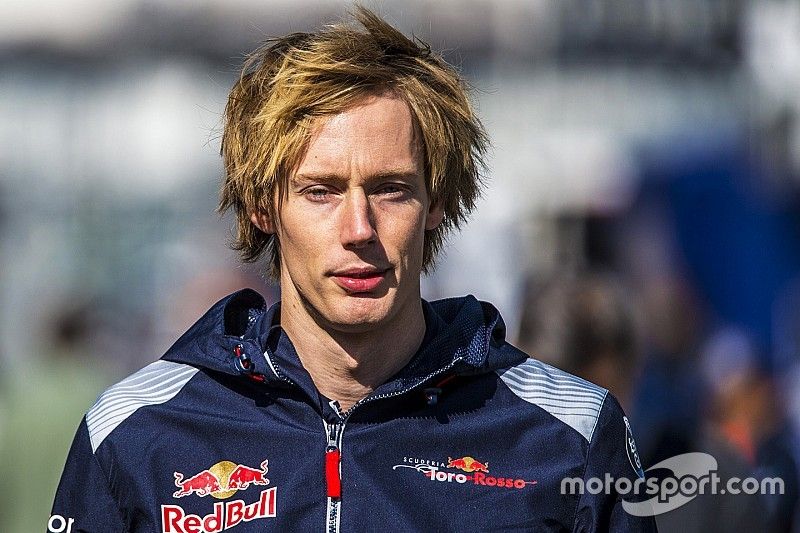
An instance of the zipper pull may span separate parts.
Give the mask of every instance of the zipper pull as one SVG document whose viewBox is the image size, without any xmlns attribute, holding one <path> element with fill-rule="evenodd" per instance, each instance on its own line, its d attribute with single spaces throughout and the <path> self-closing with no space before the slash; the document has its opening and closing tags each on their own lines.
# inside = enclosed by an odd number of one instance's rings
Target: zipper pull
<svg viewBox="0 0 800 533">
<path fill-rule="evenodd" d="M 329 427 L 328 443 L 325 455 L 325 472 L 327 491 L 327 496 L 331 498 L 340 499 L 341 495 L 340 460 L 341 459 L 340 452 L 337 442 L 340 431 L 340 424 L 336 423 Z"/>
</svg>

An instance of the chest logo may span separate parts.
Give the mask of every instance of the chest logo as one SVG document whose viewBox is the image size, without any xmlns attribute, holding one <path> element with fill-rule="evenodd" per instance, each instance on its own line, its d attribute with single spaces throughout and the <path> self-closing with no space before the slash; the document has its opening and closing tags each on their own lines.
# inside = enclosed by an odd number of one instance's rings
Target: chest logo
<svg viewBox="0 0 800 533">
<path fill-rule="evenodd" d="M 180 505 L 161 505 L 162 533 L 215 533 L 227 530 L 241 523 L 259 519 L 276 517 L 277 487 L 272 487 L 261 491 L 256 500 L 250 503 L 240 500 L 214 503 L 210 513 L 205 515 L 189 514 Z M 264 460 L 257 468 L 228 461 L 221 461 L 189 477 L 180 472 L 174 472 L 174 483 L 178 490 L 173 493 L 173 498 L 181 498 L 191 495 L 203 497 L 208 496 L 220 500 L 228 499 L 239 491 L 247 489 L 252 486 L 269 486 L 270 480 L 266 478 L 268 461 Z"/>
<path fill-rule="evenodd" d="M 402 464 L 393 465 L 393 470 L 404 469 L 411 469 L 425 476 L 431 481 L 436 482 L 479 485 L 477 486 L 510 489 L 524 489 L 537 483 L 535 480 L 528 480 L 512 475 L 489 475 L 489 463 L 480 461 L 470 456 L 465 456 L 455 459 L 448 457 L 447 463 L 434 460 L 426 460 L 410 457 L 404 457 Z"/>
</svg>

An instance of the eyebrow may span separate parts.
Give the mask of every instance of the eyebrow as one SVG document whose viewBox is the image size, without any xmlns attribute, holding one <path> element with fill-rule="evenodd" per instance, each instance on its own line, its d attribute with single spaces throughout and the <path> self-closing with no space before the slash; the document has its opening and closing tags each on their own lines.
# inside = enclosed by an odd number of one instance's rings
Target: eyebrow
<svg viewBox="0 0 800 533">
<path fill-rule="evenodd" d="M 291 182 L 300 185 L 308 183 L 328 183 L 340 185 L 344 184 L 349 181 L 349 178 L 341 175 L 325 173 L 317 173 L 311 172 L 309 173 L 300 173 L 296 174 L 291 178 Z M 374 181 L 389 179 L 407 180 L 416 178 L 419 173 L 406 169 L 398 169 L 384 171 L 367 176 L 367 180 Z"/>
</svg>

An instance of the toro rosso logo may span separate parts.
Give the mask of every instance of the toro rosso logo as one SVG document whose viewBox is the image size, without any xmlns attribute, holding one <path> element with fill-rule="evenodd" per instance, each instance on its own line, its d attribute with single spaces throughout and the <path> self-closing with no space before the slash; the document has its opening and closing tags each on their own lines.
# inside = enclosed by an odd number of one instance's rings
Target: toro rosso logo
<svg viewBox="0 0 800 533">
<path fill-rule="evenodd" d="M 508 489 L 524 489 L 537 483 L 535 480 L 528 480 L 512 475 L 489 475 L 489 463 L 479 461 L 469 455 L 455 459 L 448 457 L 448 463 L 432 460 L 421 459 L 410 457 L 404 457 L 404 464 L 393 465 L 393 471 L 402 468 L 410 468 L 422 474 L 431 481 L 438 482 L 475 485 L 485 487 L 492 487 Z"/>
<path fill-rule="evenodd" d="M 267 465 L 269 461 L 265 460 L 261 463 L 259 470 L 245 465 L 233 463 L 229 461 L 222 461 L 195 475 L 185 479 L 183 474 L 179 472 L 174 472 L 175 484 L 178 489 L 173 495 L 176 499 L 193 494 L 203 497 L 209 495 L 216 498 L 222 499 L 232 496 L 237 490 L 245 490 L 251 485 L 268 485 L 269 481 L 265 476 L 268 470 Z"/>
</svg>

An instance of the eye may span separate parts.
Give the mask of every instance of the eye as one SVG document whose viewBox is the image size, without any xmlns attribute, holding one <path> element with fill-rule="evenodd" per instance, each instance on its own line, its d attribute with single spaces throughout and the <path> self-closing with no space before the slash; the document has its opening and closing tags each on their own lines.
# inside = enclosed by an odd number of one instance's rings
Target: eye
<svg viewBox="0 0 800 533">
<path fill-rule="evenodd" d="M 381 185 L 376 191 L 377 194 L 383 195 L 391 197 L 399 197 L 405 195 L 408 189 L 400 184 L 392 183 Z"/>
<path fill-rule="evenodd" d="M 330 192 L 327 188 L 321 187 L 313 187 L 306 190 L 303 194 L 310 200 L 316 202 L 323 202 L 327 200 Z"/>
</svg>

